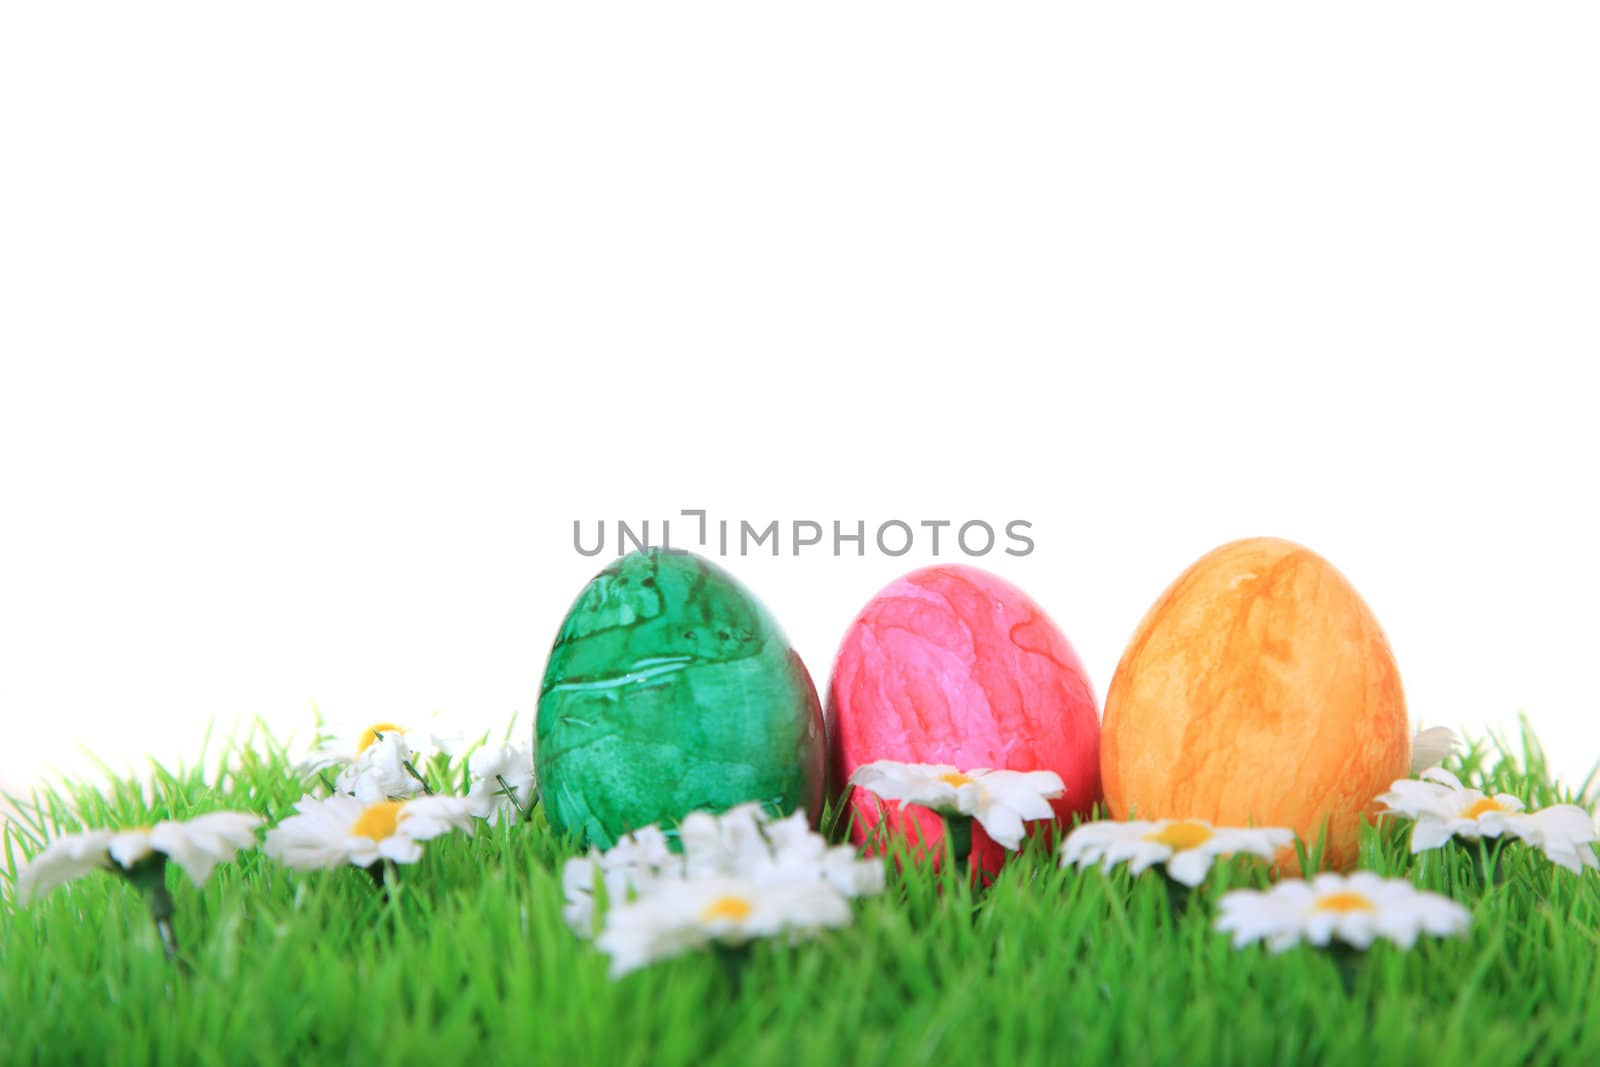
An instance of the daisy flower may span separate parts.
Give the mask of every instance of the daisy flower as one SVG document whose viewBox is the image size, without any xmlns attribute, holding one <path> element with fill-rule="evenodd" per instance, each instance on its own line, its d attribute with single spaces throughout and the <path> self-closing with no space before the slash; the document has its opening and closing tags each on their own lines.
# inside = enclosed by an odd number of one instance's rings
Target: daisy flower
<svg viewBox="0 0 1600 1067">
<path fill-rule="evenodd" d="M 474 809 L 474 814 L 495 826 L 502 817 L 514 820 L 524 817 L 532 808 L 535 785 L 535 775 L 532 751 L 526 744 L 479 748 L 469 757 L 468 769 L 473 781 L 466 797 Z"/>
<path fill-rule="evenodd" d="M 886 880 L 882 861 L 862 858 L 851 845 L 830 846 L 826 839 L 812 830 L 803 811 L 775 821 L 760 804 L 745 804 L 719 815 L 702 812 L 689 813 L 677 829 L 681 852 L 674 852 L 664 831 L 651 825 L 622 838 L 613 849 L 568 860 L 563 869 L 564 916 L 580 937 L 593 933 L 596 910 L 595 889 L 602 885 L 612 906 L 650 894 L 664 881 L 740 879 L 764 885 L 798 881 L 822 881 L 847 898 L 881 893 Z"/>
<path fill-rule="evenodd" d="M 1234 948 L 1263 940 L 1273 953 L 1282 952 L 1304 941 L 1323 948 L 1336 938 L 1361 950 L 1381 937 L 1409 950 L 1423 932 L 1433 936 L 1462 935 L 1471 923 L 1468 909 L 1444 896 L 1419 890 L 1405 879 L 1385 879 L 1368 871 L 1345 876 L 1325 872 L 1308 881 L 1297 879 L 1282 881 L 1265 891 L 1237 890 L 1225 894 L 1220 901 L 1216 930 L 1232 934 Z"/>
<path fill-rule="evenodd" d="M 1390 790 L 1376 798 L 1385 805 L 1384 813 L 1404 816 L 1417 821 L 1412 833 L 1411 848 L 1413 853 L 1441 846 L 1452 837 L 1471 839 L 1499 836 L 1509 828 L 1514 817 L 1523 812 L 1524 804 L 1518 797 L 1503 793 L 1490 796 L 1478 790 L 1465 787 L 1455 775 L 1439 766 L 1421 771 L 1420 779 L 1400 779 L 1391 784 Z"/>
<path fill-rule="evenodd" d="M 720 815 L 698 812 L 687 815 L 677 830 L 681 852 L 671 850 L 667 835 L 654 825 L 623 837 L 613 849 L 569 860 L 563 869 L 564 917 L 581 937 L 595 931 L 596 889 L 603 887 L 608 905 L 601 937 L 623 954 L 618 975 L 652 960 L 715 941 L 729 945 L 777 931 L 767 919 L 798 902 L 827 909 L 827 914 L 849 916 L 848 899 L 882 892 L 885 878 L 882 860 L 862 860 L 851 845 L 832 846 L 811 828 L 804 811 L 774 820 L 759 804 L 746 804 Z M 698 918 L 700 909 L 683 910 L 678 905 L 704 886 L 737 886 L 753 910 L 747 920 L 720 927 Z M 647 931 L 662 931 L 660 941 Z"/>
<path fill-rule="evenodd" d="M 459 797 L 432 796 L 406 800 L 380 800 L 368 803 L 349 796 L 338 795 L 325 798 L 307 797 L 296 803 L 295 812 L 267 833 L 264 849 L 267 855 L 297 870 L 323 869 L 347 864 L 368 869 L 384 861 L 408 865 L 421 859 L 422 843 L 456 829 L 471 835 L 474 827 L 469 802 Z"/>
<path fill-rule="evenodd" d="M 1193 888 L 1203 881 L 1216 858 L 1237 853 L 1250 853 L 1271 862 L 1280 850 L 1294 843 L 1294 832 L 1281 828 L 1218 828 L 1199 820 L 1163 820 L 1154 822 L 1097 821 L 1080 825 L 1069 834 L 1062 847 L 1061 865 L 1083 867 L 1099 863 L 1109 867 L 1128 861 L 1130 873 L 1137 876 L 1155 863 L 1164 863 L 1168 877 Z"/>
<path fill-rule="evenodd" d="M 385 800 L 411 797 L 430 790 L 416 766 L 417 754 L 397 731 L 380 735 L 376 741 L 364 749 L 359 757 L 340 772 L 334 786 L 335 792 L 369 803 Z"/>
<path fill-rule="evenodd" d="M 55 839 L 26 865 L 16 876 L 16 897 L 18 904 L 26 904 L 60 885 L 95 871 L 128 872 L 156 857 L 180 867 L 198 887 L 206 881 L 217 864 L 232 860 L 239 851 L 256 845 L 255 829 L 264 821 L 257 815 L 235 812 L 215 812 L 184 821 L 165 820 L 152 827 L 121 830 L 91 830 Z"/>
<path fill-rule="evenodd" d="M 322 738 L 312 752 L 299 763 L 298 768 L 304 775 L 313 776 L 325 770 L 346 767 L 358 761 L 375 744 L 391 734 L 398 735 L 404 740 L 408 740 L 408 752 L 414 743 L 420 750 L 425 741 L 424 735 L 409 731 L 402 725 L 387 721 L 379 721 L 345 735 Z"/>
<path fill-rule="evenodd" d="M 1391 784 L 1390 790 L 1376 798 L 1385 805 L 1385 813 L 1415 819 L 1411 840 L 1412 853 L 1441 846 L 1453 836 L 1467 839 L 1494 838 L 1509 830 L 1525 806 L 1518 797 L 1503 793 L 1490 796 L 1478 790 L 1465 787 L 1452 773 L 1438 766 L 1422 771 L 1420 779 L 1400 779 Z"/>
<path fill-rule="evenodd" d="M 1520 798 L 1503 793 L 1490 796 L 1478 790 L 1465 787 L 1452 773 L 1436 767 L 1423 772 L 1420 780 L 1403 779 L 1393 783 L 1390 791 L 1377 798 L 1386 805 L 1386 813 L 1412 818 L 1411 852 L 1415 853 L 1445 845 L 1453 836 L 1472 841 L 1509 835 L 1544 852 L 1548 860 L 1579 874 L 1586 868 L 1600 868 L 1592 843 L 1599 839 L 1591 815 L 1583 808 L 1572 804 L 1555 805 L 1529 814 Z"/>
<path fill-rule="evenodd" d="M 448 757 L 465 750 L 468 741 L 458 733 L 441 733 L 435 715 L 432 729 L 416 730 L 390 721 L 373 723 L 347 737 L 324 740 L 298 767 L 302 777 L 309 778 L 320 777 L 325 771 L 339 769 L 332 791 L 370 802 L 385 799 L 401 798 L 431 792 L 418 768 L 437 753 Z"/>
<path fill-rule="evenodd" d="M 867 790 L 886 800 L 899 801 L 902 809 L 912 803 L 946 815 L 966 816 L 975 819 L 992 839 L 1011 851 L 1020 847 L 1025 822 L 1055 817 L 1049 801 L 1061 796 L 1065 788 L 1059 775 L 1052 771 L 1020 771 L 976 769 L 963 772 L 950 765 L 908 764 L 886 759 L 862 765 L 851 776 L 848 784 Z"/>
<path fill-rule="evenodd" d="M 823 930 L 849 925 L 852 917 L 847 899 L 822 880 L 801 880 L 763 884 L 742 879 L 713 878 L 663 881 L 650 895 L 612 907 L 595 945 L 611 957 L 610 975 L 617 978 L 652 963 L 713 944 L 738 947 L 758 938 L 785 935 L 792 942 L 812 937 Z"/>
<path fill-rule="evenodd" d="M 52 841 L 18 873 L 15 885 L 16 902 L 22 906 L 60 885 L 97 870 L 109 871 L 125 878 L 146 897 L 167 958 L 181 965 L 179 945 L 173 921 L 175 905 L 166 883 L 166 867 L 169 862 L 183 870 L 197 886 L 203 884 L 218 864 L 233 859 L 240 850 L 256 845 L 255 831 L 264 820 L 252 813 L 216 812 L 185 821 L 165 820 L 152 827 L 120 830 L 92 830 L 65 836 Z"/>
</svg>

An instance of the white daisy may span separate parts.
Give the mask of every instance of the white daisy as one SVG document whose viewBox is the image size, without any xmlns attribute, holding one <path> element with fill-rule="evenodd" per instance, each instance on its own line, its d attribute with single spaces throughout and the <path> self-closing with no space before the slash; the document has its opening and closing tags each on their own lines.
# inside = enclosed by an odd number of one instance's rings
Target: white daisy
<svg viewBox="0 0 1600 1067">
<path fill-rule="evenodd" d="M 1492 796 L 1464 786 L 1453 774 L 1438 767 L 1423 771 L 1421 780 L 1402 779 L 1393 783 L 1390 791 L 1377 798 L 1386 804 L 1386 813 L 1415 819 L 1411 837 L 1412 853 L 1440 847 L 1454 837 L 1470 840 L 1509 835 L 1543 851 L 1548 859 L 1578 874 L 1587 868 L 1600 868 L 1600 861 L 1591 845 L 1600 838 L 1589 812 L 1575 804 L 1555 805 L 1529 814 L 1520 798 L 1503 793 Z"/>
<path fill-rule="evenodd" d="M 399 733 L 386 733 L 363 751 L 360 757 L 342 770 L 335 782 L 335 791 L 368 803 L 384 800 L 410 798 L 427 790 L 417 766 L 418 755 Z"/>
<path fill-rule="evenodd" d="M 338 736 L 323 738 L 312 751 L 297 766 L 303 775 L 312 776 L 324 770 L 346 767 L 360 759 L 365 752 L 384 737 L 395 734 L 408 741 L 408 749 L 414 744 L 421 746 L 425 741 L 425 735 L 409 730 L 404 726 L 390 721 L 380 721 Z"/>
<path fill-rule="evenodd" d="M 1102 862 L 1107 868 L 1128 861 L 1130 871 L 1135 877 L 1155 863 L 1164 863 L 1168 876 L 1191 887 L 1201 884 L 1216 858 L 1236 853 L 1250 853 L 1271 862 L 1280 850 L 1294 843 L 1294 832 L 1281 828 L 1218 828 L 1199 820 L 1163 820 L 1154 822 L 1097 821 L 1081 825 L 1071 832 L 1062 846 L 1061 865 L 1086 866 Z"/>
<path fill-rule="evenodd" d="M 468 767 L 472 782 L 467 798 L 474 808 L 474 814 L 495 826 L 502 817 L 515 821 L 531 808 L 536 784 L 532 751 L 526 744 L 479 748 L 469 758 Z"/>
<path fill-rule="evenodd" d="M 1471 839 L 1497 837 L 1510 828 L 1511 822 L 1524 808 L 1523 801 L 1509 794 L 1488 795 L 1466 787 L 1449 771 L 1435 767 L 1422 771 L 1420 779 L 1401 779 L 1392 783 L 1390 790 L 1376 798 L 1386 806 L 1385 814 L 1396 814 L 1415 820 L 1410 847 L 1413 853 L 1441 846 L 1452 837 Z"/>
<path fill-rule="evenodd" d="M 1411 770 L 1414 776 L 1429 768 L 1437 766 L 1461 746 L 1457 735 L 1447 727 L 1434 727 L 1420 731 L 1413 737 L 1411 747 L 1412 751 Z"/>
<path fill-rule="evenodd" d="M 1422 932 L 1435 936 L 1461 935 L 1469 928 L 1471 916 L 1467 908 L 1439 894 L 1421 891 L 1404 879 L 1384 879 L 1370 872 L 1358 872 L 1347 877 L 1331 873 L 1320 874 L 1310 881 L 1295 879 L 1281 881 L 1266 891 L 1234 890 L 1221 897 L 1216 929 L 1232 934 L 1235 948 L 1262 940 L 1276 954 L 1305 941 L 1322 948 L 1335 938 L 1363 950 L 1381 937 L 1409 950 Z"/>
<path fill-rule="evenodd" d="M 1019 771 L 976 769 L 963 772 L 950 765 L 909 764 L 886 759 L 862 765 L 851 776 L 848 784 L 867 790 L 886 800 L 898 800 L 902 809 L 912 803 L 943 814 L 963 815 L 975 818 L 991 839 L 1012 851 L 1020 847 L 1026 821 L 1054 818 L 1054 812 L 1048 801 L 1062 796 L 1065 787 L 1059 775 L 1052 771 Z"/>
<path fill-rule="evenodd" d="M 474 830 L 471 808 L 465 799 L 447 796 L 431 796 L 405 800 L 383 800 L 367 803 L 350 796 L 337 795 L 325 798 L 306 797 L 295 804 L 296 814 L 288 817 L 267 833 L 264 852 L 293 869 L 306 870 L 328 868 L 345 864 L 366 868 L 385 860 L 406 864 L 418 862 L 422 854 L 421 843 L 457 829 L 470 835 Z"/>
<path fill-rule="evenodd" d="M 196 885 L 203 884 L 218 864 L 233 859 L 240 850 L 256 845 L 255 829 L 264 821 L 257 815 L 235 812 L 215 812 L 184 821 L 165 820 L 152 827 L 123 830 L 91 830 L 55 839 L 17 874 L 16 899 L 22 905 L 60 885 L 96 870 L 129 870 L 157 853 L 184 871 Z"/>
<path fill-rule="evenodd" d="M 747 803 L 719 816 L 697 811 L 685 817 L 677 831 L 682 853 L 672 852 L 666 834 L 652 825 L 625 837 L 611 850 L 569 860 L 563 869 L 564 917 L 581 937 L 594 931 L 597 886 L 603 886 L 610 907 L 650 896 L 666 882 L 734 880 L 765 887 L 795 883 L 822 883 L 845 898 L 877 894 L 884 888 L 885 874 L 882 860 L 861 858 L 852 845 L 830 846 L 825 838 L 813 831 L 803 810 L 781 819 L 772 819 L 760 805 Z"/>
<path fill-rule="evenodd" d="M 826 882 L 801 880 L 762 884 L 738 879 L 714 878 L 662 882 L 652 893 L 611 908 L 595 945 L 611 956 L 611 976 L 619 977 L 646 965 L 715 943 L 737 946 L 758 938 L 786 935 L 791 942 L 811 937 L 825 929 L 847 926 L 853 918 L 847 899 Z"/>
<path fill-rule="evenodd" d="M 370 725 L 346 738 L 325 741 L 298 765 L 299 772 L 306 778 L 322 777 L 325 771 L 338 768 L 333 787 L 335 793 L 353 796 L 366 802 L 414 796 L 425 791 L 419 765 L 437 749 L 434 737 L 425 731 L 410 730 L 393 722 L 378 722 Z"/>
</svg>

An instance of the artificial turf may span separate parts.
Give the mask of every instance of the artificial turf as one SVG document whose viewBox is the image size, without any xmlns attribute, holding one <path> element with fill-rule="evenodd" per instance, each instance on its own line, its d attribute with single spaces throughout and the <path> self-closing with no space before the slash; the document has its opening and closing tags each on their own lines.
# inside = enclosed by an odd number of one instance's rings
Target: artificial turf
<svg viewBox="0 0 1600 1067">
<path fill-rule="evenodd" d="M 144 900 L 120 878 L 93 874 L 20 909 L 11 902 L 12 872 L 48 838 L 84 827 L 138 825 L 225 808 L 283 817 L 303 791 L 287 748 L 260 730 L 190 768 L 60 787 L 13 799 L 18 811 L 4 828 L 0 873 L 0 1060 L 7 1063 L 384 1064 L 788 1064 L 1037 1063 L 1446 1064 L 1600 1064 L 1600 872 L 1573 875 L 1516 842 L 1485 850 L 1459 843 L 1411 857 L 1406 822 L 1386 820 L 1364 832 L 1359 865 L 1452 896 L 1472 908 L 1470 934 L 1401 950 L 1382 942 L 1368 952 L 1235 950 L 1212 926 L 1217 896 L 1231 886 L 1266 884 L 1265 870 L 1246 858 L 1220 865 L 1197 893 L 1173 892 L 1162 874 L 1059 870 L 1047 839 L 1035 837 L 986 889 L 918 867 L 891 871 L 884 895 L 855 902 L 855 925 L 802 945 L 757 944 L 737 980 L 715 955 L 691 955 L 612 981 L 605 957 L 563 925 L 560 862 L 575 850 L 551 834 L 541 817 L 433 841 L 386 899 L 362 870 L 292 873 L 253 851 L 222 867 L 201 890 L 169 870 L 187 970 L 166 961 Z M 1526 730 L 1515 745 L 1490 739 L 1448 763 L 1471 786 L 1519 795 L 1533 807 L 1573 801 L 1594 809 L 1590 782 L 1571 792 L 1552 783 L 1537 744 Z"/>
</svg>

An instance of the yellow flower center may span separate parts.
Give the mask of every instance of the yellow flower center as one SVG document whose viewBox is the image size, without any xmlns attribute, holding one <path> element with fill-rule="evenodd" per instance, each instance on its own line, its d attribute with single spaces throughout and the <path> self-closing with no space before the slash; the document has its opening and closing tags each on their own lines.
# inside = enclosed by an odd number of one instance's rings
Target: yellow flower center
<svg viewBox="0 0 1600 1067">
<path fill-rule="evenodd" d="M 973 784 L 974 779 L 967 775 L 959 772 L 951 772 L 940 775 L 939 780 L 953 787 L 958 788 L 967 785 Z"/>
<path fill-rule="evenodd" d="M 371 725 L 360 735 L 357 746 L 357 752 L 363 752 L 379 740 L 382 735 L 392 732 L 405 733 L 404 727 L 391 723 L 383 722 Z"/>
<path fill-rule="evenodd" d="M 374 841 L 381 841 L 396 834 L 399 818 L 407 802 L 390 800 L 374 803 L 365 808 L 351 829 L 352 836 L 365 837 Z"/>
<path fill-rule="evenodd" d="M 742 922 L 748 919 L 752 913 L 753 907 L 749 900 L 743 897 L 729 894 L 719 897 L 706 906 L 700 913 L 699 917 L 702 922 L 725 920 L 736 922 Z"/>
<path fill-rule="evenodd" d="M 1330 894 L 1319 899 L 1314 905 L 1313 910 L 1333 912 L 1343 914 L 1360 911 L 1376 912 L 1377 908 L 1368 898 L 1358 892 L 1344 891 Z"/>
<path fill-rule="evenodd" d="M 1475 820 L 1490 812 L 1505 812 L 1509 810 L 1491 797 L 1484 797 L 1461 814 L 1463 818 Z"/>
<path fill-rule="evenodd" d="M 1178 851 L 1192 849 L 1204 844 L 1215 836 L 1211 827 L 1197 821 L 1181 821 L 1171 823 L 1163 828 L 1145 835 L 1145 840 L 1161 844 Z"/>
</svg>

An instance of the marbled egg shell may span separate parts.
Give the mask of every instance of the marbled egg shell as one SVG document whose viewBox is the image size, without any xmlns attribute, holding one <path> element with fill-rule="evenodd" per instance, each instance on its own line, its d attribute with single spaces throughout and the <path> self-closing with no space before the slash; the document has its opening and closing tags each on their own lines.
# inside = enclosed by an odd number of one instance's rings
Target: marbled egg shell
<svg viewBox="0 0 1600 1067">
<path fill-rule="evenodd" d="M 721 811 L 743 802 L 760 801 L 778 814 L 804 806 L 815 818 L 821 799 L 824 741 L 820 704 L 809 674 L 771 615 L 738 581 L 710 561 L 679 550 L 651 549 L 620 558 L 587 584 L 562 623 L 545 671 L 537 713 L 536 763 L 541 799 L 552 827 L 601 848 L 610 847 L 620 835 L 653 822 L 672 826 L 691 810 Z"/>
<path fill-rule="evenodd" d="M 1311 551 L 1288 541 L 1260 538 L 1229 543 L 1205 556 L 1183 573 L 1145 615 L 1120 662 L 1108 692 L 1102 738 L 1102 770 L 1109 810 L 1118 818 L 1200 818 L 1221 825 L 1290 826 L 1311 847 L 1328 823 L 1327 862 L 1342 869 L 1355 862 L 1359 819 L 1375 812 L 1374 798 L 1409 770 L 1409 735 L 1400 679 L 1389 645 L 1370 609 L 1335 567 Z M 1279 858 L 1292 870 L 1295 865 L 1287 852 Z"/>
<path fill-rule="evenodd" d="M 828 697 L 832 771 L 838 788 L 859 765 L 879 759 L 955 765 L 958 769 L 1054 770 L 1062 777 L 1066 793 L 1053 805 L 1060 819 L 1087 812 L 1100 798 L 1097 705 L 1088 678 L 1072 646 L 1036 603 L 1010 582 L 973 567 L 950 565 L 929 567 L 899 578 L 870 601 L 850 626 L 835 659 Z M 886 805 L 891 826 L 914 842 L 936 845 L 942 838 L 941 818 L 924 808 Z M 865 790 L 852 790 L 853 837 L 862 842 L 878 819 L 879 801 Z M 974 826 L 974 850 L 987 870 L 997 870 L 1005 851 Z"/>
</svg>

